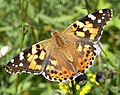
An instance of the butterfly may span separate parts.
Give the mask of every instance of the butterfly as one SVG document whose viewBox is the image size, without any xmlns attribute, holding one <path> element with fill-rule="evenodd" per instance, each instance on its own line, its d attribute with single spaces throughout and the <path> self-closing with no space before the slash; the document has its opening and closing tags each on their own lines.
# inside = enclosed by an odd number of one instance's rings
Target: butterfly
<svg viewBox="0 0 120 95">
<path fill-rule="evenodd" d="M 23 73 L 23 72 L 37 75 L 41 74 L 47 79 L 51 81 L 60 82 L 68 82 L 75 79 L 78 76 L 85 73 L 86 69 L 90 67 L 93 63 L 94 60 L 96 56 L 96 52 L 95 43 L 99 41 L 101 37 L 104 26 L 111 20 L 113 13 L 112 9 L 103 9 L 90 14 L 76 21 L 70 25 L 62 32 L 61 33 L 56 30 L 57 29 L 52 29 L 51 32 L 52 37 L 50 39 L 44 40 L 33 45 L 27 49 L 24 50 L 17 55 L 9 61 L 5 69 L 9 73 Z"/>
</svg>

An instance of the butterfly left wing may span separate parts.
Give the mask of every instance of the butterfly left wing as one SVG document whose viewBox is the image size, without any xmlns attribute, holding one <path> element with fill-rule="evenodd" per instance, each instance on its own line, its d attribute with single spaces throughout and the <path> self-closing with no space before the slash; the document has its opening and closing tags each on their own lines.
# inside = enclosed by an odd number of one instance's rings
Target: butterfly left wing
<svg viewBox="0 0 120 95">
<path fill-rule="evenodd" d="M 50 48 L 50 44 L 51 40 L 49 39 L 47 40 L 46 40 L 42 42 L 40 42 L 25 50 L 21 52 L 15 57 L 9 61 L 5 69 L 7 72 L 12 73 L 20 73 L 24 72 L 32 74 L 41 74 L 46 64 L 46 61 L 48 56 L 47 51 L 49 52 Z"/>
<path fill-rule="evenodd" d="M 101 37 L 104 26 L 109 22 L 112 17 L 113 13 L 112 9 L 103 9 L 98 11 L 97 11 L 93 13 L 89 14 L 86 16 L 78 20 L 72 24 L 67 28 L 63 31 L 63 34 L 70 36 L 73 36 L 74 35 L 79 38 L 88 40 L 89 42 L 89 40 L 94 42 L 98 41 Z"/>
</svg>

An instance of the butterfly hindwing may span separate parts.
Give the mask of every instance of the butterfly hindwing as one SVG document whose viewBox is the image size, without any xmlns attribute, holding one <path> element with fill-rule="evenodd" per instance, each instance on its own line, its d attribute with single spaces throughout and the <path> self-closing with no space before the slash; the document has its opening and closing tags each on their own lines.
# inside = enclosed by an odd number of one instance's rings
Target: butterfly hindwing
<svg viewBox="0 0 120 95">
<path fill-rule="evenodd" d="M 68 35 L 74 35 L 81 38 L 89 40 L 92 40 L 94 42 L 98 41 L 101 37 L 104 26 L 109 22 L 112 17 L 113 13 L 112 9 L 102 9 L 104 10 L 100 10 L 93 13 L 89 14 L 86 16 L 78 20 L 72 24 L 66 29 L 62 32 Z"/>
<path fill-rule="evenodd" d="M 85 70 L 90 66 L 91 66 L 94 59 L 96 55 L 96 48 L 94 47 L 92 43 L 81 44 L 80 41 L 76 40 L 77 41 L 66 40 L 66 42 L 62 49 L 61 50 L 56 47 L 54 47 L 54 51 L 51 52 L 49 59 L 44 70 L 42 74 L 48 79 L 52 81 L 63 82 L 71 81 L 72 80 L 81 74 L 85 73 Z"/>
</svg>

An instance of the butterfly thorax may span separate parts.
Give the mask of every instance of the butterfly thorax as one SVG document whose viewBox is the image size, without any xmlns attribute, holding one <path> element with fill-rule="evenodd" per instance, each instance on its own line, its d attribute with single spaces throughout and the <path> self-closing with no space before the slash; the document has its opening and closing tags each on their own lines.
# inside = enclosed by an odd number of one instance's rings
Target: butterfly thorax
<svg viewBox="0 0 120 95">
<path fill-rule="evenodd" d="M 60 37 L 62 36 L 61 33 L 60 34 L 57 30 L 53 29 L 51 30 L 51 34 L 55 42 L 59 48 L 63 47 L 64 43 L 62 38 Z"/>
<path fill-rule="evenodd" d="M 67 43 L 65 39 L 65 36 L 64 36 L 59 32 L 56 30 L 52 29 L 52 37 L 53 37 L 56 44 L 59 49 L 59 53 L 60 52 L 65 55 L 63 56 L 66 57 L 66 58 L 69 62 L 73 62 L 73 57 L 70 51 L 70 45 L 69 47 L 70 43 Z"/>
</svg>

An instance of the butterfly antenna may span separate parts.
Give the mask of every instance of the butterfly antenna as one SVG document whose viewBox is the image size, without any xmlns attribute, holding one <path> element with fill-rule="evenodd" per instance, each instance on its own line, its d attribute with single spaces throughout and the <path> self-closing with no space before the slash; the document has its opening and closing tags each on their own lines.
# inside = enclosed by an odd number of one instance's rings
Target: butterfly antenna
<svg viewBox="0 0 120 95">
<path fill-rule="evenodd" d="M 55 21 L 55 25 L 54 23 L 53 28 L 54 30 L 58 21 L 58 15 Z"/>
<path fill-rule="evenodd" d="M 56 26 L 58 21 L 59 16 L 57 16 L 57 17 L 54 24 L 52 29 L 55 29 Z M 62 7 L 62 3 L 59 7 L 60 10 Z"/>
<path fill-rule="evenodd" d="M 28 22 L 24 24 L 26 25 L 24 26 L 33 27 L 40 29 L 39 25 L 38 27 L 33 25 L 31 22 L 30 18 L 28 16 Z M 58 21 L 59 16 L 57 16 L 57 19 L 56 17 L 55 22 L 52 28 L 51 27 L 51 31 L 52 29 L 56 29 L 56 25 Z M 62 7 L 62 3 L 59 7 L 59 9 L 60 11 Z"/>
</svg>

